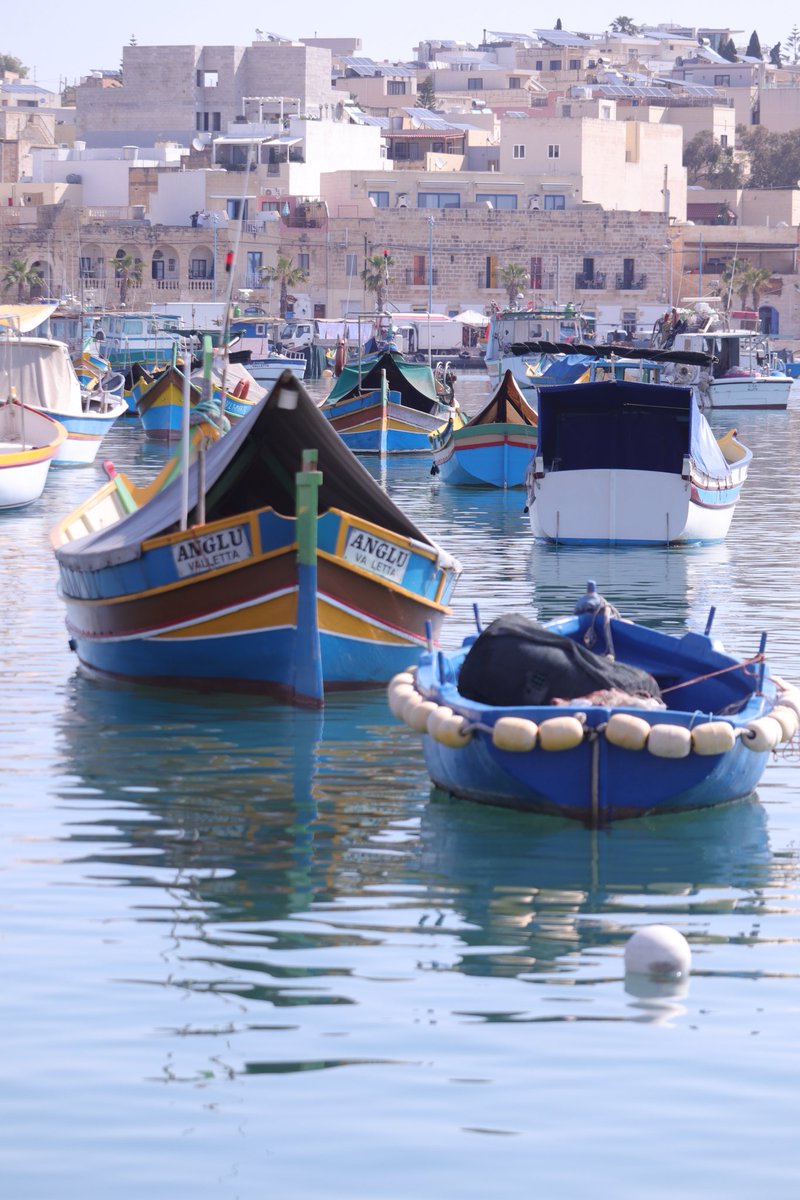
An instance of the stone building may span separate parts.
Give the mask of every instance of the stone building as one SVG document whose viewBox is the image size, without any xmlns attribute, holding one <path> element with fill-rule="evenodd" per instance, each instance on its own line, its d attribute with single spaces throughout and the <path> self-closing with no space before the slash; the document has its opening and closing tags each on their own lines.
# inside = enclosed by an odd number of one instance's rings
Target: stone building
<svg viewBox="0 0 800 1200">
<path fill-rule="evenodd" d="M 282 41 L 257 40 L 248 47 L 177 45 L 157 46 L 129 45 L 124 47 L 121 86 L 105 90 L 85 82 L 76 89 L 78 135 L 88 146 L 138 144 L 154 145 L 157 141 L 176 140 L 186 145 L 224 131 L 237 117 L 252 115 L 254 104 L 261 115 L 275 98 L 292 97 L 299 113 L 318 113 L 341 100 L 331 85 L 331 51 L 326 48 Z"/>
</svg>

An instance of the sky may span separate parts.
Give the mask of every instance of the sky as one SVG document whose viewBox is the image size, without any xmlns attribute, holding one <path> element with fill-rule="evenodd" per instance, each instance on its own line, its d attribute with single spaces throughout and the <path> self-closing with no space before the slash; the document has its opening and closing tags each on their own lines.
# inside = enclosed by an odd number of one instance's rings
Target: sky
<svg viewBox="0 0 800 1200">
<path fill-rule="evenodd" d="M 23 4 L 4 4 L 0 29 L 0 52 L 16 55 L 29 67 L 29 78 L 55 91 L 62 80 L 74 82 L 94 69 L 115 69 L 119 64 L 123 47 L 134 35 L 138 44 L 220 44 L 249 45 L 257 28 L 292 38 L 349 36 L 362 38 L 362 55 L 378 59 L 411 60 L 413 47 L 421 39 L 440 38 L 479 43 L 490 19 L 485 0 L 439 0 L 432 15 L 430 0 L 404 0 L 397 4 L 357 4 L 342 0 L 334 6 L 327 0 L 304 0 L 300 17 L 291 9 L 284 18 L 277 13 L 278 5 L 249 4 L 228 12 L 217 2 L 196 0 L 190 5 L 169 5 L 160 0 L 138 0 L 135 6 L 116 5 L 107 0 L 83 0 L 78 4 L 66 4 L 61 0 L 36 0 L 32 10 Z M 787 10 L 775 0 L 756 7 L 745 0 L 668 0 L 662 5 L 625 0 L 625 4 L 592 0 L 558 1 L 545 18 L 540 7 L 522 3 L 504 5 L 496 18 L 500 31 L 522 31 L 554 26 L 560 16 L 564 30 L 602 33 L 618 15 L 627 15 L 636 23 L 675 23 L 730 28 L 744 32 L 734 40 L 746 44 L 755 27 L 763 49 L 787 38 L 795 22 Z"/>
</svg>

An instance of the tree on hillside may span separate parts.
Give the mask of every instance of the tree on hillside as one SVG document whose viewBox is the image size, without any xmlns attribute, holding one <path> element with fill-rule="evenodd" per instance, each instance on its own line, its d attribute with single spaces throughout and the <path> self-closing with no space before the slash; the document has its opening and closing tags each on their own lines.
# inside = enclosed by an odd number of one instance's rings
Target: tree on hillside
<svg viewBox="0 0 800 1200">
<path fill-rule="evenodd" d="M 786 39 L 786 44 L 790 50 L 792 58 L 791 59 L 793 64 L 797 64 L 800 59 L 800 31 L 795 24 L 790 33 Z"/>
<path fill-rule="evenodd" d="M 783 55 L 781 43 L 780 41 L 771 47 L 769 54 L 769 60 L 771 64 L 777 67 L 781 67 L 783 60 Z"/>
<path fill-rule="evenodd" d="M 511 263 L 499 271 L 499 279 L 502 285 L 507 291 L 510 309 L 517 307 L 517 298 L 522 289 L 528 285 L 529 279 L 529 273 L 525 267 L 515 263 Z"/>
<path fill-rule="evenodd" d="M 374 254 L 367 257 L 360 277 L 364 283 L 367 291 L 374 293 L 376 298 L 376 307 L 379 312 L 383 312 L 388 296 L 390 278 L 389 272 L 395 261 L 385 250 L 382 254 Z"/>
<path fill-rule="evenodd" d="M 787 188 L 796 188 L 800 172 L 800 128 L 784 133 L 771 133 L 761 125 L 743 130 L 739 138 L 739 148 L 746 152 L 750 167 L 748 186 L 762 189 Z"/>
<path fill-rule="evenodd" d="M 732 39 L 728 38 L 727 40 L 721 42 L 718 51 L 721 57 L 732 63 L 738 62 L 738 57 L 736 49 Z"/>
<path fill-rule="evenodd" d="M 289 291 L 307 279 L 307 273 L 304 269 L 294 265 L 293 258 L 279 254 L 275 265 L 261 268 L 261 273 L 267 281 L 279 283 L 279 315 L 285 318 L 287 314 Z"/>
<path fill-rule="evenodd" d="M 556 21 L 554 28 L 557 30 L 562 30 L 562 22 L 560 16 Z"/>
<path fill-rule="evenodd" d="M 437 101 L 434 82 L 432 75 L 429 75 L 418 84 L 417 93 L 416 107 L 424 108 L 433 111 L 437 111 Z"/>
<path fill-rule="evenodd" d="M 761 60 L 763 56 L 757 32 L 754 30 L 751 35 L 746 52 L 746 56 L 755 59 Z"/>
<path fill-rule="evenodd" d="M 17 298 L 19 303 L 24 302 L 26 288 L 29 300 L 33 290 L 41 287 L 44 281 L 36 267 L 24 259 L 13 259 L 3 273 L 3 288 L 5 292 L 16 285 L 17 291 Z"/>
<path fill-rule="evenodd" d="M 17 57 L 9 54 L 0 54 L 0 73 L 5 72 L 16 74 L 21 78 L 26 78 L 28 74 L 28 68 L 22 64 L 21 60 Z"/>
<path fill-rule="evenodd" d="M 634 36 L 639 33 L 639 28 L 629 16 L 618 16 L 612 21 L 611 26 L 612 31 L 627 35 Z"/>
<path fill-rule="evenodd" d="M 740 163 L 733 158 L 732 154 L 715 140 L 708 129 L 696 135 L 684 146 L 683 164 L 687 169 L 687 182 L 693 185 L 704 184 L 714 187 L 734 187 L 742 185 L 744 172 Z"/>
</svg>

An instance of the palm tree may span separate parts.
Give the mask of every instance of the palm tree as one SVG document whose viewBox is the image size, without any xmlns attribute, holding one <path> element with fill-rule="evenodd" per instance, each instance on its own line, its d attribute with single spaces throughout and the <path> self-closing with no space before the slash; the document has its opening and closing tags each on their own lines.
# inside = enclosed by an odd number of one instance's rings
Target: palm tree
<svg viewBox="0 0 800 1200">
<path fill-rule="evenodd" d="M 732 292 L 736 293 L 740 299 L 742 308 L 744 308 L 750 289 L 749 274 L 752 269 L 751 263 L 745 259 L 732 259 L 720 278 L 720 292 L 726 302 L 726 306 L 729 305 L 729 299 Z"/>
<path fill-rule="evenodd" d="M 365 266 L 360 276 L 368 292 L 375 292 L 377 311 L 382 312 L 388 297 L 389 281 L 389 270 L 394 264 L 394 259 L 385 251 L 381 254 L 374 254 L 366 257 Z"/>
<path fill-rule="evenodd" d="M 279 316 L 285 318 L 287 314 L 289 290 L 306 280 L 308 276 L 304 269 L 294 265 L 293 258 L 285 256 L 279 254 L 275 265 L 261 268 L 261 274 L 267 281 L 278 282 L 280 287 L 279 300 Z"/>
<path fill-rule="evenodd" d="M 119 302 L 122 306 L 126 303 L 129 286 L 140 283 L 142 276 L 142 261 L 130 254 L 120 254 L 116 257 L 112 258 L 108 261 L 115 269 L 115 277 L 119 285 Z"/>
<path fill-rule="evenodd" d="M 17 294 L 18 302 L 22 303 L 24 298 L 23 293 L 27 287 L 29 300 L 33 288 L 41 287 L 44 282 L 43 278 L 35 266 L 24 259 L 13 259 L 5 271 L 3 278 L 4 292 L 13 286 L 17 286 Z"/>
<path fill-rule="evenodd" d="M 528 272 L 525 267 L 512 262 L 499 272 L 499 278 L 502 285 L 507 290 L 510 308 L 515 308 L 518 294 L 528 283 Z"/>
<path fill-rule="evenodd" d="M 758 310 L 761 298 L 767 284 L 772 277 L 772 272 L 769 268 L 761 267 L 752 267 L 748 274 L 749 282 L 752 295 L 753 309 Z"/>
<path fill-rule="evenodd" d="M 630 17 L 626 16 L 618 16 L 612 21 L 611 26 L 612 31 L 623 34 L 633 36 L 637 35 L 639 31 L 638 27 Z"/>
</svg>

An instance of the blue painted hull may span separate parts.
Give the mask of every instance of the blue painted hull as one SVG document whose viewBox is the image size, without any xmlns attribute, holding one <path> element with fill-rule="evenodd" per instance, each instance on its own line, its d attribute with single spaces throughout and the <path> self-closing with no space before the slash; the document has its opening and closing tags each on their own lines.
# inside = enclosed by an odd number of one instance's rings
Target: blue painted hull
<svg viewBox="0 0 800 1200">
<path fill-rule="evenodd" d="M 471 444 L 470 440 L 456 437 L 450 440 L 434 457 L 441 481 L 452 485 L 465 486 L 487 486 L 499 488 L 511 488 L 524 486 L 528 469 L 536 447 L 535 437 L 528 445 L 516 445 L 505 439 L 489 445 Z"/>
<path fill-rule="evenodd" d="M 451 750 L 425 735 L 423 744 L 426 763 L 431 779 L 442 789 L 462 798 L 533 812 L 556 814 L 583 821 L 592 819 L 592 774 L 598 770 L 600 796 L 598 804 L 599 823 L 660 812 L 673 812 L 706 808 L 749 796 L 758 784 L 770 754 L 756 754 L 739 743 L 724 756 L 694 756 L 676 760 L 655 759 L 645 751 L 633 752 L 610 745 L 603 737 L 563 752 L 547 752 L 538 747 L 525 754 L 497 750 L 486 733 L 477 733 L 467 747 Z M 668 712 L 646 714 L 651 723 L 689 725 L 693 715 Z M 607 722 L 613 710 L 595 707 L 588 712 L 592 727 Z M 568 715 L 575 710 L 565 706 L 557 715 Z M 641 710 L 621 710 L 635 715 L 642 716 Z M 592 761 L 597 752 L 597 769 Z"/>
<path fill-rule="evenodd" d="M 251 691 L 291 700 L 295 696 L 298 631 L 293 626 L 206 640 L 201 644 L 191 638 L 181 642 L 138 638 L 134 644 L 79 637 L 73 640 L 81 664 L 89 673 L 145 684 L 179 687 L 186 686 L 209 690 Z M 372 689 L 384 686 L 389 677 L 407 668 L 424 643 L 422 637 L 414 644 L 400 645 L 321 632 L 320 637 L 320 660 L 325 692 Z"/>
<path fill-rule="evenodd" d="M 119 411 L 107 417 L 100 415 L 66 415 L 54 410 L 48 410 L 48 414 L 61 423 L 66 429 L 68 434 L 53 462 L 62 466 L 85 465 L 94 461 L 102 441 L 122 412 L 120 402 Z"/>
</svg>

